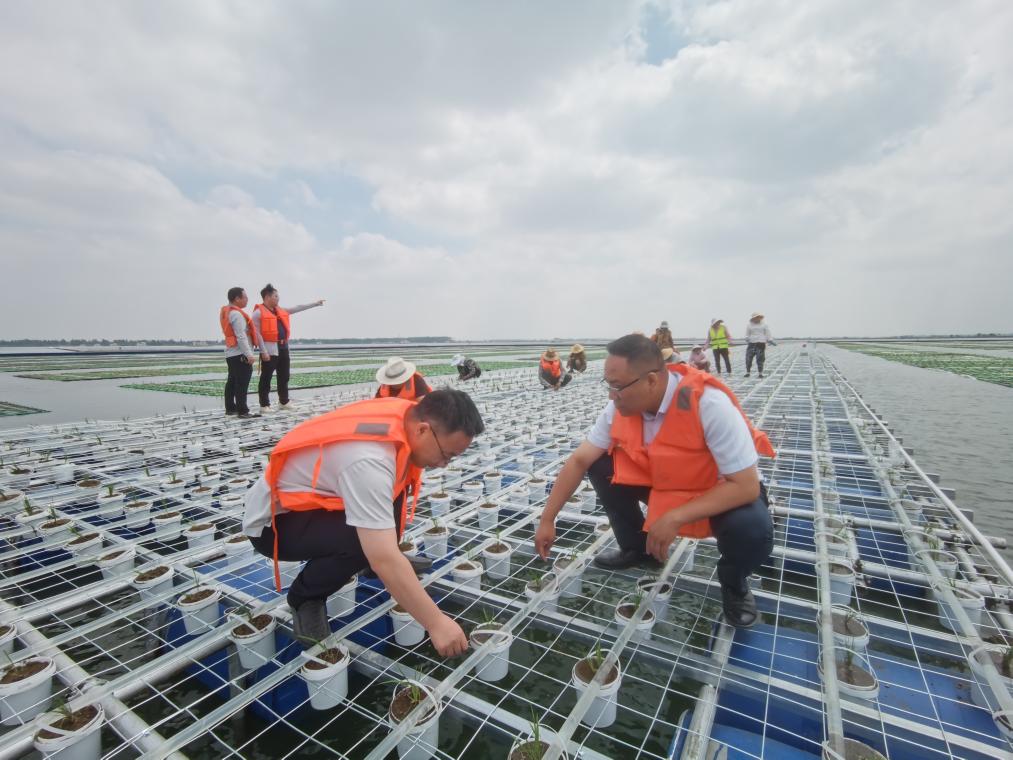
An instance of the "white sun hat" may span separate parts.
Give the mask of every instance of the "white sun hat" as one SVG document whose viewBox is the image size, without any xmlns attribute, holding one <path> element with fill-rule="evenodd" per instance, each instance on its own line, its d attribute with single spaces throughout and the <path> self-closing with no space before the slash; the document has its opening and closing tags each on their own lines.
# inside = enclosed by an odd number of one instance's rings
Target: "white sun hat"
<svg viewBox="0 0 1013 760">
<path fill-rule="evenodd" d="M 758 318 L 762 318 L 765 316 L 762 312 L 756 311 L 751 314 L 750 319 L 751 320 Z"/>
<path fill-rule="evenodd" d="M 399 385 L 404 383 L 414 375 L 416 370 L 416 365 L 399 357 L 396 356 L 389 358 L 385 366 L 380 368 L 376 374 L 376 381 L 382 385 Z"/>
<path fill-rule="evenodd" d="M 451 366 L 461 366 L 465 360 L 465 355 L 458 353 L 453 356 L 450 362 Z"/>
</svg>

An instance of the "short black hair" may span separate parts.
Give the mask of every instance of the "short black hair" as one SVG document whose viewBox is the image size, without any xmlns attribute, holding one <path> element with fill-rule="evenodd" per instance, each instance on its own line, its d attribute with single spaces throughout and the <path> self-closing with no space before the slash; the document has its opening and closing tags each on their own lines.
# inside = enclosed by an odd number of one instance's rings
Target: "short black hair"
<svg viewBox="0 0 1013 760">
<path fill-rule="evenodd" d="M 270 295 L 277 292 L 277 290 L 270 282 L 265 287 L 261 289 L 260 294 L 263 299 Z"/>
<path fill-rule="evenodd" d="M 474 402 L 467 393 L 454 389 L 438 389 L 424 396 L 413 409 L 416 418 L 431 424 L 435 423 L 441 432 L 452 433 L 461 432 L 473 438 L 485 431 L 485 425 Z"/>
<path fill-rule="evenodd" d="M 229 289 L 227 293 L 227 298 L 230 303 L 242 296 L 244 292 L 244 288 L 236 286 Z"/>
<path fill-rule="evenodd" d="M 623 336 L 609 343 L 606 348 L 610 355 L 625 358 L 629 364 L 645 369 L 649 367 L 656 368 L 663 366 L 663 358 L 660 349 L 656 343 L 645 336 L 633 333 Z"/>
</svg>

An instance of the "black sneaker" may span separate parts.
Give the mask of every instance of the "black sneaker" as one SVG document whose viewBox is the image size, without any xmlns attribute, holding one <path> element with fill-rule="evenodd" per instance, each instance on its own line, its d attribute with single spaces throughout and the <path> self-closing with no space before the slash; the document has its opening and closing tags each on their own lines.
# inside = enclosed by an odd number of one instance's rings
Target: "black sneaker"
<svg viewBox="0 0 1013 760">
<path fill-rule="evenodd" d="M 331 633 L 326 610 L 325 600 L 311 599 L 303 602 L 293 614 L 293 629 L 296 637 L 306 649 L 318 642 L 327 638 Z"/>
<path fill-rule="evenodd" d="M 760 379 L 764 378 L 764 375 L 761 371 L 758 376 L 759 376 Z"/>
<path fill-rule="evenodd" d="M 227 416 L 237 416 L 237 412 L 235 411 L 226 411 L 225 414 Z"/>
<path fill-rule="evenodd" d="M 750 378 L 750 372 L 747 371 L 744 376 L 748 378 L 749 376 Z"/>
<path fill-rule="evenodd" d="M 750 628 L 758 622 L 759 616 L 754 596 L 748 589 L 744 594 L 740 594 L 726 587 L 722 587 L 722 595 L 724 618 L 727 623 L 736 628 Z"/>
<path fill-rule="evenodd" d="M 600 552 L 594 557 L 593 564 L 600 568 L 610 570 L 619 570 L 639 566 L 658 569 L 662 566 L 652 556 L 636 549 L 629 550 L 613 549 Z"/>
<path fill-rule="evenodd" d="M 239 419 L 250 419 L 259 418 L 261 415 L 248 412 L 244 412 L 237 415 Z"/>
</svg>

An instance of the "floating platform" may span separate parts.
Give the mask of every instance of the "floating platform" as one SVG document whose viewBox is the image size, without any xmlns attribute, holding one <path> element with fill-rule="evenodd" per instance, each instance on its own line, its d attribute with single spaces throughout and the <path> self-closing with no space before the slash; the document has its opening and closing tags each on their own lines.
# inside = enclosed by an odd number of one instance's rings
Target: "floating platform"
<svg viewBox="0 0 1013 760">
<path fill-rule="evenodd" d="M 533 368 L 490 372 L 467 384 L 487 421 L 487 433 L 447 469 L 427 472 L 422 500 L 406 537 L 436 562 L 422 584 L 467 633 L 491 621 L 499 630 L 459 658 L 445 659 L 392 613 L 393 602 L 378 581 L 360 577 L 329 601 L 332 637 L 306 654 L 292 636 L 290 611 L 274 588 L 270 565 L 240 536 L 244 493 L 262 469 L 273 443 L 297 422 L 371 393 L 367 385 L 295 402 L 295 411 L 243 422 L 209 410 L 119 422 L 86 422 L 6 431 L 0 440 L 3 469 L 0 512 L 0 644 L 10 662 L 0 677 L 0 759 L 34 752 L 41 725 L 58 721 L 51 698 L 65 701 L 64 713 L 96 708 L 57 738 L 90 757 L 239 757 L 460 758 L 535 757 L 514 752 L 537 731 L 547 757 L 706 760 L 749 758 L 1013 758 L 1011 570 L 999 552 L 1005 540 L 984 536 L 819 349 L 795 344 L 769 349 L 766 376 L 731 381 L 747 415 L 770 436 L 779 456 L 760 461 L 775 521 L 775 553 L 752 581 L 763 619 L 752 630 L 735 630 L 722 622 L 714 542 L 679 539 L 661 571 L 602 572 L 590 560 L 613 541 L 603 510 L 586 483 L 558 519 L 555 563 L 543 563 L 533 552 L 532 532 L 556 474 L 607 400 L 598 362 L 561 392 L 541 391 Z M 389 707 L 408 679 L 417 682 L 422 705 L 394 721 Z M 323 649 L 341 648 L 340 667 L 306 667 Z M 575 666 L 590 660 L 592 676 L 576 690 Z M 283 580 L 289 584 L 300 568 L 286 563 Z"/>
</svg>

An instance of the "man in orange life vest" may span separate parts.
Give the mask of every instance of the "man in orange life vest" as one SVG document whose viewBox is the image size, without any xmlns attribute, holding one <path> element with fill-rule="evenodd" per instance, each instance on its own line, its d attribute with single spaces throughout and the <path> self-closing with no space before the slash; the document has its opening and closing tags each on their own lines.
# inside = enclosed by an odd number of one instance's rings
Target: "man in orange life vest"
<svg viewBox="0 0 1013 760">
<path fill-rule="evenodd" d="M 228 372 L 224 393 L 226 415 L 235 415 L 241 418 L 249 418 L 257 415 L 250 415 L 246 398 L 256 356 L 257 341 L 255 330 L 250 317 L 243 310 L 249 301 L 243 287 L 232 287 L 227 292 L 228 304 L 220 308 L 220 324 L 225 340 L 225 354 Z"/>
<path fill-rule="evenodd" d="M 607 569 L 620 569 L 667 558 L 669 547 L 677 535 L 699 538 L 715 536 L 720 556 L 716 570 L 721 587 L 725 620 L 735 627 L 750 627 L 759 617 L 746 579 L 769 558 L 773 545 L 773 528 L 764 487 L 757 472 L 757 454 L 775 455 L 766 436 L 752 428 L 731 391 L 715 378 L 682 364 L 665 367 L 657 344 L 643 336 L 629 334 L 609 344 L 604 377 L 611 399 L 582 443 L 560 470 L 535 534 L 535 548 L 546 559 L 555 538 L 555 517 L 587 473 L 606 511 L 619 548 L 598 554 L 594 564 Z M 646 521 L 639 502 L 647 503 Z"/>
<path fill-rule="evenodd" d="M 282 437 L 272 452 L 267 469 L 247 493 L 243 530 L 259 553 L 277 560 L 307 561 L 287 592 L 296 635 L 306 642 L 320 641 L 331 633 L 326 611 L 326 598 L 347 583 L 354 574 L 368 567 L 379 577 L 395 600 L 426 628 L 438 653 L 448 657 L 464 652 L 468 641 L 457 622 L 441 612 L 420 583 L 410 561 L 399 549 L 400 535 L 413 515 L 423 467 L 442 467 L 465 450 L 485 428 L 474 402 L 461 390 L 438 390 L 415 402 L 393 398 L 360 400 L 304 422 Z M 276 565 L 276 584 L 281 588 Z"/>
<path fill-rule="evenodd" d="M 277 371 L 277 388 L 279 405 L 282 410 L 290 409 L 288 385 L 290 377 L 290 361 L 289 342 L 291 335 L 290 315 L 323 305 L 323 300 L 284 309 L 279 304 L 280 296 L 278 290 L 269 283 L 261 290 L 262 302 L 254 308 L 252 319 L 258 338 L 261 354 L 261 369 L 258 387 L 258 395 L 262 413 L 271 411 L 269 399 L 272 375 Z"/>
<path fill-rule="evenodd" d="M 376 378 L 379 385 L 375 398 L 402 398 L 408 400 L 417 400 L 432 391 L 422 375 L 416 371 L 416 366 L 400 357 L 391 357 L 384 366 L 377 371 Z"/>
<path fill-rule="evenodd" d="M 568 372 L 564 374 L 562 370 L 562 364 L 558 352 L 550 347 L 541 355 L 539 365 L 539 379 L 544 389 L 558 390 L 567 385 L 572 379 L 572 374 Z"/>
</svg>

